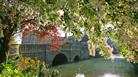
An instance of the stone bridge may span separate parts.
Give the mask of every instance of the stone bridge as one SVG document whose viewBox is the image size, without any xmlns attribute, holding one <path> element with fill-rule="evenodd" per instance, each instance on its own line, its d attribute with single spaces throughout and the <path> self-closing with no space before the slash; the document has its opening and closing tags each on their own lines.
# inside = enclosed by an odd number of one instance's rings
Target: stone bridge
<svg viewBox="0 0 138 77">
<path fill-rule="evenodd" d="M 72 62 L 80 60 L 89 58 L 89 52 L 87 46 L 87 44 L 88 38 L 86 34 L 83 39 L 80 42 L 76 40 L 71 36 L 65 39 L 69 40 L 68 41 L 68 43 L 64 44 L 60 49 L 58 52 L 53 52 L 48 48 L 48 44 L 49 46 L 52 42 L 51 40 L 47 41 L 42 41 L 34 36 L 33 33 L 30 32 L 29 35 L 29 37 L 25 38 L 27 37 L 22 36 L 22 43 L 19 48 L 20 55 L 21 54 L 25 56 L 33 57 L 33 58 L 35 57 L 43 61 L 45 61 L 50 65 L 54 65 L 52 66 L 65 63 Z M 64 37 L 59 37 L 61 38 L 61 42 L 64 38 Z"/>
<path fill-rule="evenodd" d="M 77 44 L 70 43 L 63 45 L 60 49 L 60 50 L 56 52 L 54 52 L 49 49 L 47 44 L 24 44 L 20 45 L 20 54 L 22 54 L 24 56 L 28 56 L 34 58 L 36 58 L 40 60 L 45 61 L 51 66 L 51 65 L 53 66 L 57 65 L 71 62 L 75 62 L 81 60 L 89 58 L 89 53 L 87 47 L 88 46 L 84 46 Z"/>
</svg>

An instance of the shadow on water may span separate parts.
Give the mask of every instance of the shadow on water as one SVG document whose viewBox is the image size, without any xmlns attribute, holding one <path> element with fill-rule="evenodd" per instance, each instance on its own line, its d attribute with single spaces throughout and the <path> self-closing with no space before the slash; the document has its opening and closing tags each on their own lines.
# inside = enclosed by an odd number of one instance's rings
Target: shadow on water
<svg viewBox="0 0 138 77">
<path fill-rule="evenodd" d="M 92 58 L 88 60 L 83 61 L 75 63 L 60 65 L 52 68 L 55 68 L 59 70 L 62 74 L 62 77 L 75 77 L 77 73 L 78 74 L 84 74 L 85 76 L 86 77 L 138 77 L 135 74 L 133 69 L 134 69 L 133 65 L 130 63 L 129 63 L 119 56 L 115 56 L 117 57 L 113 60 L 109 60 L 102 58 Z"/>
</svg>

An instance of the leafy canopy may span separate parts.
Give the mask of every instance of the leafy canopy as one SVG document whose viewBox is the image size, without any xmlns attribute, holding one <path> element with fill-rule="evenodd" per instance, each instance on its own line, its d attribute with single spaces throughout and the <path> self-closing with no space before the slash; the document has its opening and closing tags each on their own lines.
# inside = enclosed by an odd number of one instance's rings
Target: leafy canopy
<svg viewBox="0 0 138 77">
<path fill-rule="evenodd" d="M 117 42 L 120 47 L 121 54 L 123 54 L 129 61 L 133 61 L 138 62 L 137 50 L 138 46 L 138 40 L 137 42 L 138 36 L 137 38 L 138 32 L 137 28 L 138 24 L 138 1 L 136 0 L 3 0 L 0 4 L 0 15 L 1 19 L 0 24 L 1 37 L 5 36 L 4 32 L 3 32 L 5 28 L 9 28 L 13 25 L 9 26 L 9 22 L 10 20 L 10 24 L 17 24 L 16 28 L 14 28 L 14 32 L 11 33 L 13 33 L 18 31 L 18 29 L 24 31 L 25 24 L 31 23 L 33 26 L 37 26 L 40 31 L 40 28 L 49 26 L 49 24 L 52 24 L 57 23 L 61 27 L 65 30 L 64 31 L 73 33 L 74 37 L 79 40 L 83 37 L 83 33 L 79 30 L 84 27 L 85 31 L 89 38 L 89 49 L 93 54 L 93 47 L 96 43 L 97 44 L 102 48 L 102 55 L 107 56 L 111 55 L 110 47 L 106 44 L 105 40 L 110 37 L 113 41 Z M 62 11 L 63 13 L 62 14 L 58 11 Z M 2 20 L 6 20 L 7 21 L 2 21 Z M 31 29 L 30 27 L 29 30 Z"/>
</svg>

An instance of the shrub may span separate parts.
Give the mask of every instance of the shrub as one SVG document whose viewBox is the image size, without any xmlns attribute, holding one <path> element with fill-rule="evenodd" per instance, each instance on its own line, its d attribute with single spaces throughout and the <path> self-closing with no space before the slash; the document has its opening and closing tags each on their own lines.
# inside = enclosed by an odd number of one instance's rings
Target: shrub
<svg viewBox="0 0 138 77">
<path fill-rule="evenodd" d="M 41 62 L 42 61 L 36 59 L 32 59 L 29 57 L 25 57 L 19 56 L 19 57 L 8 59 L 7 62 L 1 64 L 0 69 L 2 69 L 0 76 L 1 77 L 60 77 L 60 73 L 59 71 L 54 69 L 54 70 L 48 68 L 46 64 L 47 63 Z"/>
</svg>

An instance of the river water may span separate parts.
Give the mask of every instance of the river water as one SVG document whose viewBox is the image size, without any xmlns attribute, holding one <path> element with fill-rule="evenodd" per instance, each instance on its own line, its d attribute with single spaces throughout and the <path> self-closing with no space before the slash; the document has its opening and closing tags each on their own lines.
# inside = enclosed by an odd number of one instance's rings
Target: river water
<svg viewBox="0 0 138 77">
<path fill-rule="evenodd" d="M 76 77 L 77 74 L 82 74 L 86 76 L 84 77 L 138 77 L 138 76 L 135 76 L 133 69 L 134 68 L 132 64 L 130 63 L 129 63 L 123 59 L 119 59 L 109 60 L 102 58 L 90 58 L 92 59 L 82 61 L 75 63 L 66 64 L 53 67 L 54 69 L 58 69 L 61 73 L 61 76 L 64 77 Z"/>
</svg>

